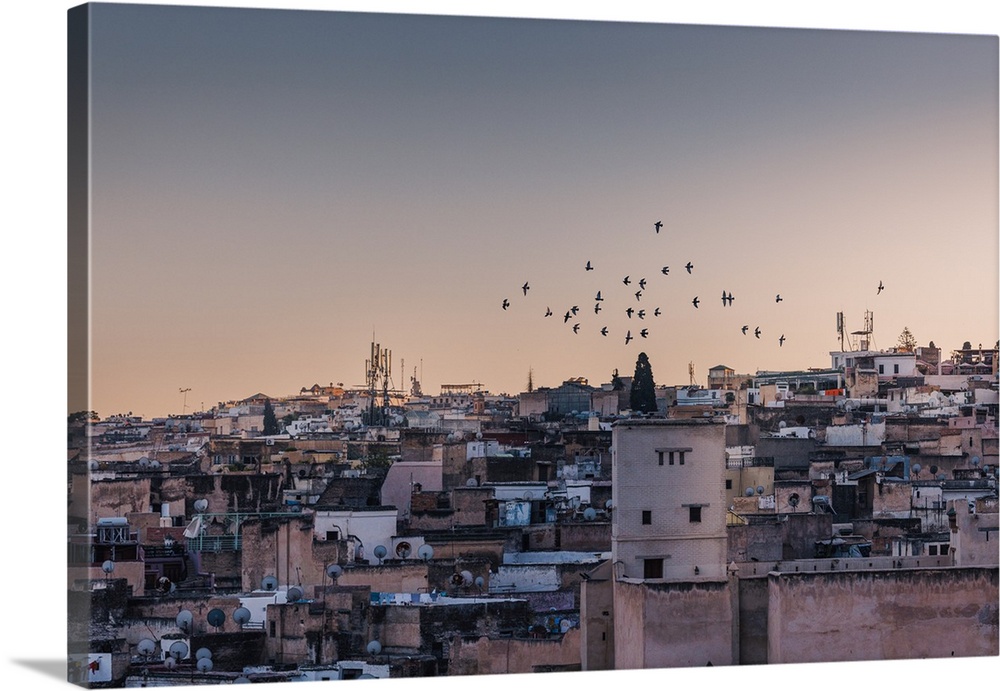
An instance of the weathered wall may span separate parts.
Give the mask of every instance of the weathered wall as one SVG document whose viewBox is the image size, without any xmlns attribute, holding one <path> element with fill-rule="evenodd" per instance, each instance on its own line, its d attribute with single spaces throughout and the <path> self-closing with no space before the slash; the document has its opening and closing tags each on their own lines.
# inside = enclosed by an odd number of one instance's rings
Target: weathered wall
<svg viewBox="0 0 1000 691">
<path fill-rule="evenodd" d="M 732 588 L 728 582 L 676 583 L 632 583 L 620 581 L 614 583 L 615 637 L 615 669 L 684 667 L 734 664 Z"/>
<path fill-rule="evenodd" d="M 998 569 L 966 569 L 898 570 L 872 572 L 769 575 L 768 663 L 790 663 L 875 660 L 998 655 Z"/>
<path fill-rule="evenodd" d="M 782 559 L 783 525 L 776 524 L 746 525 L 733 525 L 727 526 L 728 540 L 727 562 L 764 561 L 776 561 Z"/>
<path fill-rule="evenodd" d="M 768 660 L 768 579 L 764 577 L 739 579 L 739 664 L 766 664 Z"/>
<path fill-rule="evenodd" d="M 615 667 L 614 643 L 613 589 L 611 580 L 601 579 L 591 579 L 581 584 L 581 607 L 580 611 L 581 629 L 581 669 L 586 670 L 607 670 Z"/>
<path fill-rule="evenodd" d="M 455 639 L 450 647 L 449 675 L 514 673 L 515 674 L 537 672 L 543 667 L 580 668 L 580 629 L 570 629 L 566 634 L 549 638 L 526 639 L 522 638 L 489 638 L 484 636 L 477 639 L 461 638 Z"/>
</svg>

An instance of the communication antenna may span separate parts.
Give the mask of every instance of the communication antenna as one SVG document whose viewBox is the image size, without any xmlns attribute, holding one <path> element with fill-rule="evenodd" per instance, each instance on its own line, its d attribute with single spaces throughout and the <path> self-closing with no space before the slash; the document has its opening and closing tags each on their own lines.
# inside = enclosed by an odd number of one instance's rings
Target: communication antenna
<svg viewBox="0 0 1000 691">
<path fill-rule="evenodd" d="M 183 396 L 182 416 L 186 411 L 186 397 L 188 392 L 191 391 L 191 388 L 180 388 L 179 391 Z"/>
<path fill-rule="evenodd" d="M 209 624 L 217 629 L 221 628 L 225 622 L 225 614 L 223 610 L 216 608 L 212 608 L 206 617 Z"/>
<path fill-rule="evenodd" d="M 429 561 L 433 557 L 434 551 L 430 544 L 423 544 L 418 550 L 417 554 L 419 558 L 425 561 Z"/>
<path fill-rule="evenodd" d="M 232 618 L 241 628 L 250 621 L 251 614 L 248 608 L 242 606 L 233 611 Z"/>
<path fill-rule="evenodd" d="M 410 543 L 404 541 L 397 544 L 395 550 L 396 556 L 402 559 L 408 558 L 411 553 L 412 549 Z"/>
<path fill-rule="evenodd" d="M 194 501 L 193 507 L 197 512 L 202 513 L 206 511 L 208 507 L 209 503 L 207 499 L 201 498 Z"/>
<path fill-rule="evenodd" d="M 190 634 L 192 632 L 193 622 L 193 615 L 191 611 L 184 609 L 176 615 L 175 622 L 182 632 Z"/>
<path fill-rule="evenodd" d="M 366 649 L 369 654 L 373 656 L 377 655 L 381 652 L 382 648 L 381 643 L 377 640 L 371 640 L 367 645 Z"/>
<path fill-rule="evenodd" d="M 274 576 L 270 575 L 263 578 L 261 582 L 261 588 L 266 591 L 272 591 L 276 590 L 278 585 L 278 579 Z"/>
<path fill-rule="evenodd" d="M 155 641 L 148 638 L 143 638 L 137 645 L 137 653 L 147 658 L 151 657 L 155 654 L 156 645 Z"/>
<path fill-rule="evenodd" d="M 592 521 L 596 519 L 597 513 L 593 507 L 589 507 L 584 511 L 583 516 L 586 521 Z"/>
<path fill-rule="evenodd" d="M 758 495 L 763 495 L 765 490 L 764 486 L 760 485 L 756 486 L 756 491 Z"/>
<path fill-rule="evenodd" d="M 303 593 L 302 589 L 296 586 L 292 586 L 287 589 L 286 595 L 286 602 L 297 602 L 302 599 Z"/>
<path fill-rule="evenodd" d="M 196 664 L 198 671 L 205 673 L 211 671 L 214 665 L 210 657 L 208 658 L 202 658 L 197 660 Z"/>
<path fill-rule="evenodd" d="M 335 580 L 341 575 L 343 571 L 342 567 L 337 564 L 329 564 L 325 570 L 327 576 L 334 580 Z"/>
<path fill-rule="evenodd" d="M 380 566 L 383 559 L 387 553 L 387 549 L 382 545 L 380 544 L 375 546 L 373 550 L 373 555 L 379 560 Z"/>
<path fill-rule="evenodd" d="M 196 651 L 196 660 L 207 659 L 212 659 L 212 652 L 207 648 L 203 647 Z"/>
<path fill-rule="evenodd" d="M 688 366 L 689 376 L 689 382 L 690 386 L 695 386 L 696 382 L 695 381 L 695 369 L 693 361 L 691 361 Z"/>
<path fill-rule="evenodd" d="M 169 651 L 169 655 L 175 662 L 181 659 L 188 657 L 189 650 L 186 643 L 178 640 L 171 644 Z"/>
</svg>

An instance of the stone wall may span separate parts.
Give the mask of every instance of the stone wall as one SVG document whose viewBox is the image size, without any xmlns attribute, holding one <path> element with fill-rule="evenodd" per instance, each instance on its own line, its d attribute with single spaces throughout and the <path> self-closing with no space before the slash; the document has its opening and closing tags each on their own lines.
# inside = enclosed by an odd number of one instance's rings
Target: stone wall
<svg viewBox="0 0 1000 691">
<path fill-rule="evenodd" d="M 536 672 L 555 667 L 565 670 L 580 669 L 580 658 L 581 642 L 579 629 L 571 629 L 563 635 L 550 638 L 491 638 L 484 636 L 477 638 L 459 638 L 453 641 L 450 647 L 449 675 L 510 673 L 515 674 Z"/>
</svg>

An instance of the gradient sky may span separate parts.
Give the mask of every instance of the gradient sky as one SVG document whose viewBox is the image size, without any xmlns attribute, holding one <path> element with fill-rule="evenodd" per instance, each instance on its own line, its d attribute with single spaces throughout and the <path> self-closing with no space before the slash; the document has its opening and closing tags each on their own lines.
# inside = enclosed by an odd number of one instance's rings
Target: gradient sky
<svg viewBox="0 0 1000 691">
<path fill-rule="evenodd" d="M 404 387 L 416 366 L 425 392 L 436 393 L 442 383 L 480 382 L 492 392 L 521 392 L 532 369 L 535 386 L 554 386 L 573 376 L 606 383 L 615 369 L 630 376 L 639 351 L 648 352 L 657 384 L 687 384 L 689 361 L 703 385 L 709 368 L 722 363 L 741 372 L 830 366 L 829 351 L 839 348 L 834 317 L 843 310 L 848 330 L 862 329 L 865 310 L 874 311 L 874 346 L 891 348 L 905 325 L 922 345 L 994 344 L 998 338 L 997 37 L 982 36 L 245 9 L 96 5 L 92 16 L 93 410 L 150 416 L 181 412 L 185 387 L 188 412 L 255 393 L 283 396 L 315 383 L 362 384 L 371 337 L 393 352 L 394 384 Z M 621 281 L 625 274 L 649 282 L 640 304 Z M 627 319 L 627 306 L 663 309 L 660 318 Z M 761 340 L 739 333 L 742 324 L 762 327 Z M 601 315 L 592 313 L 597 289 L 606 297 Z M 568 325 L 561 316 L 573 304 L 582 310 Z M 723 289 L 736 297 L 731 308 L 720 303 Z M 650 338 L 623 342 L 646 326 Z"/>
</svg>

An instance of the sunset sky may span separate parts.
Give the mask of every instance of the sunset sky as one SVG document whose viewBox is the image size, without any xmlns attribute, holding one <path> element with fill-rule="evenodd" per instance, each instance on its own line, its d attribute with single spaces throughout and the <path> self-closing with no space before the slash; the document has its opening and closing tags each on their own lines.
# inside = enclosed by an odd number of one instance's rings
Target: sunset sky
<svg viewBox="0 0 1000 691">
<path fill-rule="evenodd" d="M 998 336 L 997 133 L 997 38 L 989 36 L 378 14 L 277 10 L 96 5 L 93 16 L 92 89 L 92 410 L 162 415 L 189 411 L 260 392 L 279 397 L 316 383 L 362 384 L 372 336 L 393 354 L 393 383 L 405 388 L 415 367 L 425 392 L 437 393 L 441 384 L 478 382 L 493 393 L 523 391 L 531 369 L 535 386 L 555 386 L 573 376 L 606 383 L 615 369 L 630 376 L 639 351 L 647 352 L 658 384 L 687 384 L 689 362 L 703 385 L 709 368 L 722 363 L 741 372 L 830 366 L 829 351 L 839 348 L 835 313 L 843 310 L 848 331 L 861 330 L 866 309 L 874 313 L 874 346 L 891 347 L 906 326 L 921 345 L 995 344 Z M 623 277 L 648 282 L 639 300 Z M 644 320 L 625 315 L 628 307 L 648 310 Z M 562 316 L 573 304 L 581 309 L 568 323 Z M 596 291 L 606 299 L 594 314 Z"/>
</svg>

